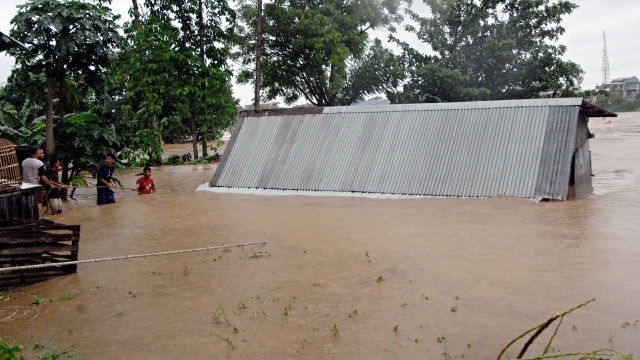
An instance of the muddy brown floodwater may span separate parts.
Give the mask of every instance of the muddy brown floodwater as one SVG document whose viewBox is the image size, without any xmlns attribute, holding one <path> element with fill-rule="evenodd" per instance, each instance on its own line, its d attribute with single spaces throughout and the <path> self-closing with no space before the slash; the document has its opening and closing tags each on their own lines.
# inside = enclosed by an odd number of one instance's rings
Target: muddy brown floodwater
<svg viewBox="0 0 640 360">
<path fill-rule="evenodd" d="M 517 198 L 467 199 L 414 199 L 398 200 L 335 197 L 263 196 L 213 193 L 194 189 L 211 179 L 216 165 L 156 167 L 152 173 L 160 192 L 149 196 L 137 196 L 130 190 L 117 193 L 117 204 L 97 207 L 92 191 L 79 190 L 75 200 L 67 200 L 57 222 L 81 225 L 80 260 L 261 241 L 266 245 L 84 264 L 79 265 L 77 273 L 7 292 L 0 304 L 0 338 L 9 343 L 27 345 L 21 354 L 35 359 L 32 343 L 71 351 L 74 359 L 433 359 L 445 358 L 494 359 L 511 339 L 554 315 L 595 297 L 596 301 L 566 317 L 553 343 L 554 352 L 590 351 L 610 347 L 626 354 L 640 355 L 640 216 L 637 209 L 640 199 L 640 113 L 624 113 L 614 119 L 592 119 L 589 126 L 596 137 L 591 142 L 594 176 L 591 184 L 576 191 L 578 197 L 566 202 L 535 202 Z M 526 354 L 539 355 L 553 332 L 549 328 Z M 131 169 L 117 175 L 131 187 L 140 169 Z M 179 153 L 190 146 L 172 145 L 167 152 Z M 30 306 L 35 296 L 53 301 Z M 507 354 L 513 359 L 521 344 Z"/>
</svg>

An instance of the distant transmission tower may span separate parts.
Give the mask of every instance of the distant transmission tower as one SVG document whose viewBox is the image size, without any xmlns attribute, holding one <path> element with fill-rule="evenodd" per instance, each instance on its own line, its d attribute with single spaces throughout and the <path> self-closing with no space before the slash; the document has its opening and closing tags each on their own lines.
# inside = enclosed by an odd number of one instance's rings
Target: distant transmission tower
<svg viewBox="0 0 640 360">
<path fill-rule="evenodd" d="M 608 83 L 609 85 L 610 79 L 610 69 L 608 57 L 607 53 L 606 36 L 606 31 L 603 31 L 603 40 L 604 44 L 602 54 L 603 52 L 602 63 L 602 85 L 606 87 Z"/>
</svg>

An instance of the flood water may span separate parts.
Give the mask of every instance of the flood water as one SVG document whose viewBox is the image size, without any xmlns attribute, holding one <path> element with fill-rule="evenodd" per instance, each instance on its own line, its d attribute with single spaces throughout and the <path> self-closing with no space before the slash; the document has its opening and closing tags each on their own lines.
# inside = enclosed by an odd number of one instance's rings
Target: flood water
<svg viewBox="0 0 640 360">
<path fill-rule="evenodd" d="M 35 359 L 40 352 L 31 349 L 35 341 L 50 349 L 70 349 L 74 359 L 433 359 L 445 358 L 494 359 L 509 341 L 558 312 L 562 312 L 595 297 L 596 301 L 566 316 L 552 344 L 555 352 L 584 352 L 610 347 L 640 357 L 640 214 L 640 113 L 625 113 L 616 118 L 591 119 L 593 183 L 576 191 L 578 197 L 566 202 L 536 202 L 517 198 L 468 199 L 412 199 L 400 200 L 341 197 L 270 196 L 224 194 L 193 190 L 211 179 L 216 165 L 154 167 L 153 173 L 159 193 L 141 197 L 128 190 L 117 193 L 117 204 L 97 207 L 91 190 L 77 190 L 76 199 L 64 202 L 64 213 L 49 218 L 65 224 L 81 224 L 80 260 L 265 241 L 264 245 L 81 264 L 75 274 L 2 293 L 8 300 L 0 302 L 0 336 L 6 343 L 26 345 L 21 355 Z M 554 330 L 552 325 L 534 344 L 526 355 L 539 356 Z M 140 168 L 115 174 L 130 188 Z M 522 341 L 506 354 L 514 359 L 522 345 Z M 49 301 L 31 307 L 35 296 Z M 178 152 L 189 147 L 173 146 L 168 150 Z"/>
</svg>

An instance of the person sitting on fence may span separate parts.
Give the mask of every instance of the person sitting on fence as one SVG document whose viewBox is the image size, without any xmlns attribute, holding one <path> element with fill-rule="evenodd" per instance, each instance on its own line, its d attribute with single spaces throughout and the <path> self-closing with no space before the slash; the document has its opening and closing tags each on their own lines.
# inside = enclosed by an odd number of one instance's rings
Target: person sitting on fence
<svg viewBox="0 0 640 360">
<path fill-rule="evenodd" d="M 59 177 L 60 163 L 58 158 L 53 155 L 50 159 L 50 167 L 46 171 L 46 177 L 48 178 L 50 185 L 47 198 L 49 202 L 49 207 L 51 210 L 53 215 L 62 213 L 61 189 L 65 189 L 69 187 L 59 181 Z"/>
<path fill-rule="evenodd" d="M 139 195 L 150 194 L 153 192 L 156 192 L 156 188 L 154 182 L 151 178 L 151 168 L 147 166 L 143 170 L 143 176 L 137 179 L 135 186 L 131 189 L 134 191 L 137 191 Z"/>
</svg>

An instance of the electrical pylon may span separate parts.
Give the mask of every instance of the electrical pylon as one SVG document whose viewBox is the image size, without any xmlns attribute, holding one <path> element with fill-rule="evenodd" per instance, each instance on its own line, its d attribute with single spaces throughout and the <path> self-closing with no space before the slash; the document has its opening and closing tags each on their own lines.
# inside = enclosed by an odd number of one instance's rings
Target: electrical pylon
<svg viewBox="0 0 640 360">
<path fill-rule="evenodd" d="M 602 54 L 603 52 L 602 63 L 602 85 L 605 86 L 609 84 L 610 80 L 610 70 L 608 56 L 607 52 L 606 37 L 606 31 L 603 31 L 603 42 L 604 44 Z"/>
</svg>

